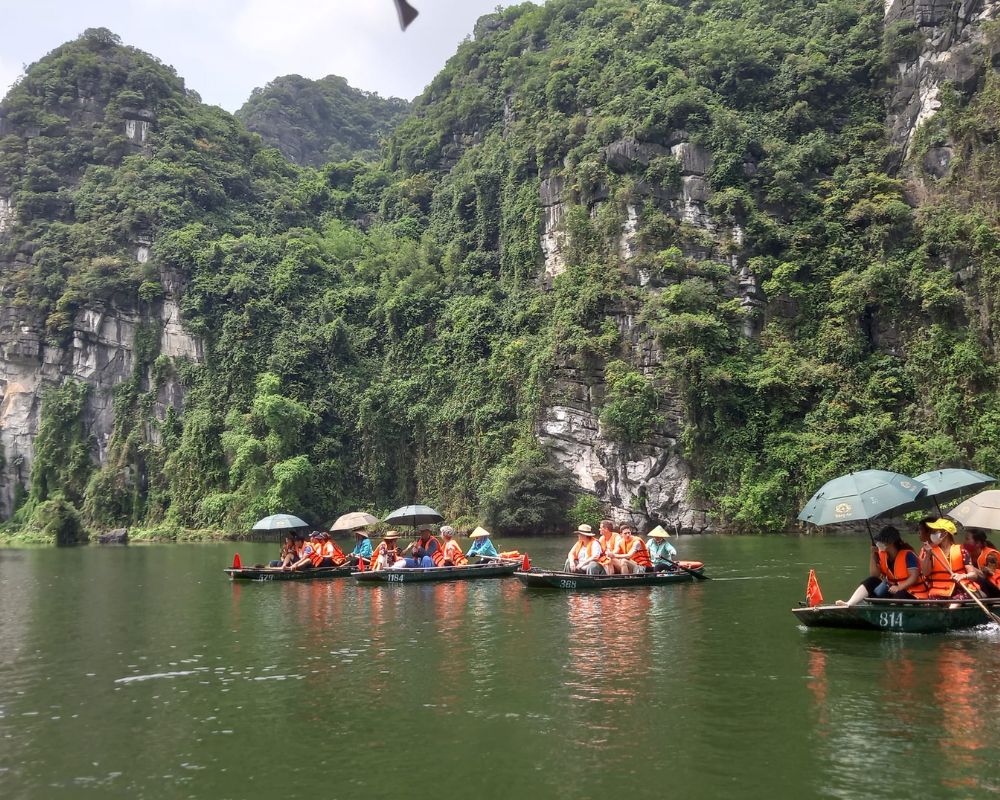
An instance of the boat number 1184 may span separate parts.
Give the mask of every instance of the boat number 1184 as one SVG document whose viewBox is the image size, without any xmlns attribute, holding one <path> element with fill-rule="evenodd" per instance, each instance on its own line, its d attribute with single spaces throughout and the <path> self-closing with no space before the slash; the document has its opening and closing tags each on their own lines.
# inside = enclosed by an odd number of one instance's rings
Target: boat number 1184
<svg viewBox="0 0 1000 800">
<path fill-rule="evenodd" d="M 879 623 L 881 627 L 896 628 L 902 628 L 903 617 L 902 612 L 890 612 L 882 611 L 879 616 Z"/>
</svg>

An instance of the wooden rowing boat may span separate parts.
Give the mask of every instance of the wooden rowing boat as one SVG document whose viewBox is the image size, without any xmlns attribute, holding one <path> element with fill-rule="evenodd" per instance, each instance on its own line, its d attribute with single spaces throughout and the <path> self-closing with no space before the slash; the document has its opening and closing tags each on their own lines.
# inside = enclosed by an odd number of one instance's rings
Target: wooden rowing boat
<svg viewBox="0 0 1000 800">
<path fill-rule="evenodd" d="M 356 567 L 350 564 L 340 567 L 326 567 L 288 571 L 275 568 L 262 567 L 258 566 L 237 568 L 225 568 L 224 572 L 233 580 L 254 581 L 260 582 L 283 581 L 326 580 L 349 576 Z"/>
<path fill-rule="evenodd" d="M 791 609 L 796 618 L 805 626 L 850 629 L 877 630 L 889 632 L 918 633 L 937 633 L 975 627 L 990 621 L 982 609 L 971 600 L 958 601 L 944 600 L 906 600 L 870 598 L 855 606 L 824 605 Z M 984 605 L 1000 610 L 1000 600 L 985 600 Z"/>
<path fill-rule="evenodd" d="M 411 582 L 446 581 L 465 580 L 508 576 L 514 573 L 521 562 L 514 560 L 501 560 L 462 566 L 421 568 L 417 567 L 358 572 L 353 573 L 354 578 L 362 582 L 406 583 Z"/>
<path fill-rule="evenodd" d="M 536 588 L 572 590 L 615 588 L 643 586 L 655 586 L 676 583 L 692 582 L 696 579 L 695 575 L 703 575 L 704 566 L 699 566 L 689 571 L 643 573 L 627 575 L 623 574 L 595 576 L 577 573 L 532 569 L 526 572 L 518 571 L 513 574 L 527 587 Z"/>
</svg>

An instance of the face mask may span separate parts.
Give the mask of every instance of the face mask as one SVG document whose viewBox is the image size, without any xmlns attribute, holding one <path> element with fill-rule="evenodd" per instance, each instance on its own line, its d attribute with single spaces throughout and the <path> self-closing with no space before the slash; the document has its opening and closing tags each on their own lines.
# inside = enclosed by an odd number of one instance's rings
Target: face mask
<svg viewBox="0 0 1000 800">
<path fill-rule="evenodd" d="M 882 542 L 876 542 L 876 546 L 879 551 L 884 553 L 887 549 L 887 544 Z"/>
<path fill-rule="evenodd" d="M 930 539 L 932 543 L 937 544 L 943 540 L 944 536 L 944 532 L 935 532 L 930 534 Z"/>
</svg>

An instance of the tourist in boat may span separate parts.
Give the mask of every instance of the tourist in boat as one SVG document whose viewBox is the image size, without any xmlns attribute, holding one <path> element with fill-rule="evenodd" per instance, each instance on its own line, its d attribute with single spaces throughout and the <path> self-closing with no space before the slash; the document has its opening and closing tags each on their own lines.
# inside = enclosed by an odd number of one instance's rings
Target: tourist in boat
<svg viewBox="0 0 1000 800">
<path fill-rule="evenodd" d="M 835 604 L 843 606 L 854 606 L 869 597 L 903 599 L 927 598 L 928 591 L 921 575 L 919 558 L 911 546 L 903 541 L 897 529 L 892 526 L 884 526 L 874 538 L 875 542 L 871 549 L 870 567 L 870 576 L 861 583 L 848 601 L 837 600 Z"/>
<path fill-rule="evenodd" d="M 443 555 L 442 566 L 463 566 L 468 564 L 468 560 L 461 550 L 461 548 L 454 538 L 455 532 L 452 526 L 445 525 L 440 528 L 440 533 L 443 541 L 442 550 Z"/>
<path fill-rule="evenodd" d="M 315 549 L 311 557 L 312 562 L 314 567 L 321 568 L 339 567 L 347 563 L 348 559 L 341 549 L 332 539 L 328 533 L 323 532 L 318 535 L 318 545 Z"/>
<path fill-rule="evenodd" d="M 621 573 L 626 574 L 634 574 L 654 571 L 652 561 L 646 545 L 642 538 L 636 535 L 632 526 L 627 524 L 622 526 L 620 531 L 624 553 L 621 560 Z"/>
<path fill-rule="evenodd" d="M 964 547 L 968 551 L 976 572 L 976 579 L 980 590 L 985 596 L 993 598 L 1000 598 L 1000 551 L 987 537 L 986 531 L 970 527 L 966 532 Z"/>
<path fill-rule="evenodd" d="M 624 549 L 621 536 L 617 531 L 615 523 L 611 520 L 604 519 L 600 523 L 599 541 L 604 552 L 601 562 L 608 574 L 615 574 L 622 573 L 625 568 L 623 557 Z"/>
<path fill-rule="evenodd" d="M 303 540 L 301 546 L 297 551 L 298 560 L 285 568 L 292 570 L 312 569 L 314 566 L 314 555 L 318 554 L 319 550 L 320 534 L 314 531 L 309 536 L 307 540 Z"/>
<path fill-rule="evenodd" d="M 674 563 L 677 554 L 676 550 L 668 540 L 670 536 L 663 527 L 658 525 L 647 534 L 646 546 L 655 571 L 675 571 L 676 567 Z"/>
<path fill-rule="evenodd" d="M 420 567 L 425 568 L 441 566 L 444 560 L 444 555 L 440 542 L 432 534 L 429 526 L 421 526 L 418 530 L 418 538 L 405 549 L 410 551 L 410 556 L 405 559 L 407 567 L 411 568 Z"/>
<path fill-rule="evenodd" d="M 354 532 L 356 543 L 354 548 L 348 556 L 348 558 L 353 564 L 363 561 L 365 566 L 369 566 L 372 562 L 373 558 L 373 548 L 368 533 L 362 529 L 356 529 Z"/>
<path fill-rule="evenodd" d="M 470 535 L 473 541 L 472 545 L 466 555 L 469 558 L 477 556 L 481 559 L 495 559 L 499 557 L 498 553 L 490 538 L 490 533 L 481 527 L 476 527 Z"/>
<path fill-rule="evenodd" d="M 930 541 L 921 549 L 920 558 L 921 574 L 928 583 L 928 596 L 932 599 L 969 599 L 968 592 L 974 590 L 977 574 L 971 564 L 970 554 L 953 540 L 958 530 L 952 521 L 944 518 L 937 518 L 924 523 L 930 530 Z"/>
<path fill-rule="evenodd" d="M 398 548 L 398 543 L 399 535 L 397 531 L 391 530 L 384 535 L 382 541 L 373 551 L 370 567 L 373 570 L 381 570 L 395 567 L 398 563 L 401 567 L 403 563 L 402 555 Z"/>
<path fill-rule="evenodd" d="M 600 541 L 589 525 L 583 524 L 576 529 L 577 541 L 569 553 L 564 569 L 568 572 L 583 573 L 596 576 L 607 574 L 605 568 L 601 562 L 604 555 L 603 548 Z"/>
<path fill-rule="evenodd" d="M 295 532 L 289 532 L 286 536 L 279 555 L 279 559 L 270 561 L 268 566 L 272 568 L 284 568 L 289 566 L 293 563 L 298 560 L 298 540 Z"/>
</svg>

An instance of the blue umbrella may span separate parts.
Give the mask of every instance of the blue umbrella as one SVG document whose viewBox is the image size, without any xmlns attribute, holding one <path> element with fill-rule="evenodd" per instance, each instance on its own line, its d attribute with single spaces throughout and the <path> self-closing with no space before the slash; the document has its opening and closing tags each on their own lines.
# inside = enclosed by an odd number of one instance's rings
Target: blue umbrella
<svg viewBox="0 0 1000 800">
<path fill-rule="evenodd" d="M 798 519 L 818 526 L 864 520 L 871 536 L 869 520 L 890 513 L 902 513 L 915 510 L 921 506 L 920 500 L 926 496 L 927 491 L 924 486 L 906 475 L 882 470 L 864 470 L 836 478 L 826 483 L 817 491 L 798 515 Z"/>
<path fill-rule="evenodd" d="M 945 468 L 924 473 L 914 478 L 927 488 L 927 497 L 931 499 L 937 504 L 976 491 L 996 482 L 996 478 L 974 470 L 953 468 Z"/>
</svg>

